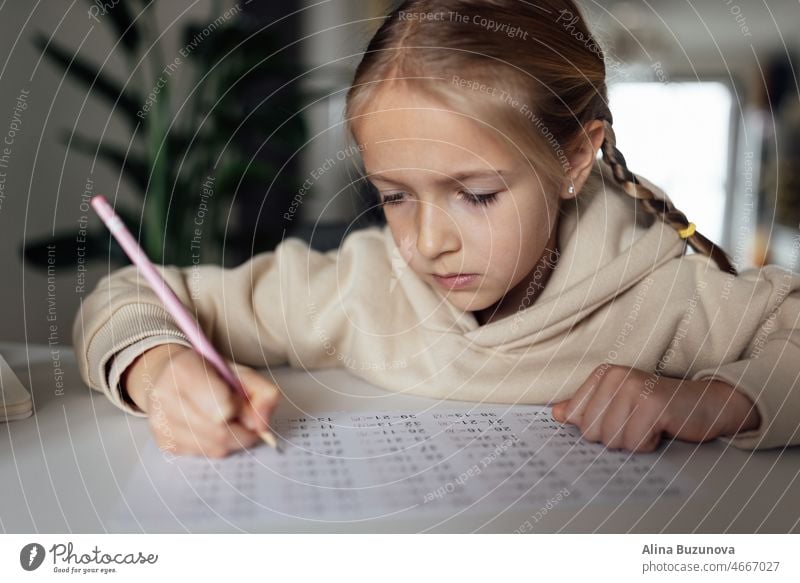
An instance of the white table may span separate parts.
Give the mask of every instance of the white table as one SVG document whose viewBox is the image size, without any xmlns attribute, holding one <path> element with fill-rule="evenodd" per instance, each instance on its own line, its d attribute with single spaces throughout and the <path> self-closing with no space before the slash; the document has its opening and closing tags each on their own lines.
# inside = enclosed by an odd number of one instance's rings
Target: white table
<svg viewBox="0 0 800 583">
<path fill-rule="evenodd" d="M 0 533 L 59 532 L 108 532 L 107 517 L 124 490 L 127 479 L 140 462 L 140 451 L 149 438 L 148 421 L 122 413 L 101 394 L 90 390 L 81 383 L 71 349 L 60 348 L 65 388 L 60 396 L 56 390 L 51 349 L 45 346 L 0 345 L 0 351 L 34 396 L 36 415 L 27 419 L 0 425 Z M 620 508 L 598 505 L 556 507 L 533 527 L 539 532 L 800 532 L 800 448 L 749 452 L 727 447 L 719 440 L 700 445 L 677 442 L 668 443 L 663 457 L 700 484 L 686 500 L 627 504 Z M 430 405 L 429 399 L 390 393 L 370 385 L 342 370 L 301 371 L 282 367 L 271 371 L 287 397 L 278 414 L 298 408 L 307 411 L 424 408 Z M 512 508 L 497 516 L 460 516 L 437 525 L 394 519 L 351 525 L 331 524 L 322 528 L 331 531 L 370 531 L 511 532 L 531 514 Z M 308 524 L 301 522 L 288 530 L 308 530 Z"/>
</svg>

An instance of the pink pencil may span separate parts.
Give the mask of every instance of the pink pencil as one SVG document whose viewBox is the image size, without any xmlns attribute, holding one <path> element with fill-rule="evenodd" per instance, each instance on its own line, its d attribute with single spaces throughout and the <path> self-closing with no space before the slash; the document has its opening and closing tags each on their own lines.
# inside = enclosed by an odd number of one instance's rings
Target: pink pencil
<svg viewBox="0 0 800 583">
<path fill-rule="evenodd" d="M 249 402 L 249 398 L 244 388 L 227 363 L 202 332 L 199 325 L 156 269 L 104 196 L 96 195 L 91 199 L 91 204 L 109 230 L 164 304 L 166 309 L 172 316 L 181 330 L 186 335 L 196 351 L 214 366 L 219 375 L 224 379 L 231 388 L 238 392 L 245 402 Z M 259 436 L 274 449 L 280 451 L 274 435 L 268 431 L 258 431 Z"/>
</svg>

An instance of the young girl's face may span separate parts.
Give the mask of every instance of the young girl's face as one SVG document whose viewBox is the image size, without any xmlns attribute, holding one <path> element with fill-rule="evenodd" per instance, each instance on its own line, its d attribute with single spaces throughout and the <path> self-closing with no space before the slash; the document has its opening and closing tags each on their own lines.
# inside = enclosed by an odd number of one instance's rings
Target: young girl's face
<svg viewBox="0 0 800 583">
<path fill-rule="evenodd" d="M 406 262 L 421 278 L 443 294 L 453 305 L 465 311 L 496 310 L 495 319 L 519 310 L 527 293 L 529 304 L 538 290 L 530 282 L 547 280 L 540 259 L 553 257 L 558 194 L 544 192 L 544 181 L 518 152 L 492 128 L 455 111 L 423 94 L 382 90 L 371 102 L 366 116 L 357 119 L 354 134 L 361 148 L 367 177 L 380 193 L 387 221 L 395 241 Z"/>
</svg>

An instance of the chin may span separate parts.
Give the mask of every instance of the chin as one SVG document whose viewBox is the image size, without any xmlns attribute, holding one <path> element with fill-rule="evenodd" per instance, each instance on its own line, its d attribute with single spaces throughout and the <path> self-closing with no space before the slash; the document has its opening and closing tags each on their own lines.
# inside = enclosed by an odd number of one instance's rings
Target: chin
<svg viewBox="0 0 800 583">
<path fill-rule="evenodd" d="M 445 297 L 450 304 L 463 311 L 479 311 L 490 307 L 496 303 L 497 299 L 487 298 L 479 294 L 473 292 L 463 291 L 450 291 Z M 472 295 L 468 295 L 470 292 Z"/>
</svg>

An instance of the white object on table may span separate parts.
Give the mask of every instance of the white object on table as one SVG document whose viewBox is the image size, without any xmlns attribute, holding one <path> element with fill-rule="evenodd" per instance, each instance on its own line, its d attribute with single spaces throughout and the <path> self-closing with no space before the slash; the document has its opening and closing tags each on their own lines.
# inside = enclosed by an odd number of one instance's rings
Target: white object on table
<svg viewBox="0 0 800 583">
<path fill-rule="evenodd" d="M 30 393 L 24 386 L 0 353 L 0 422 L 5 422 L 27 418 L 33 414 L 33 405 Z"/>
</svg>

